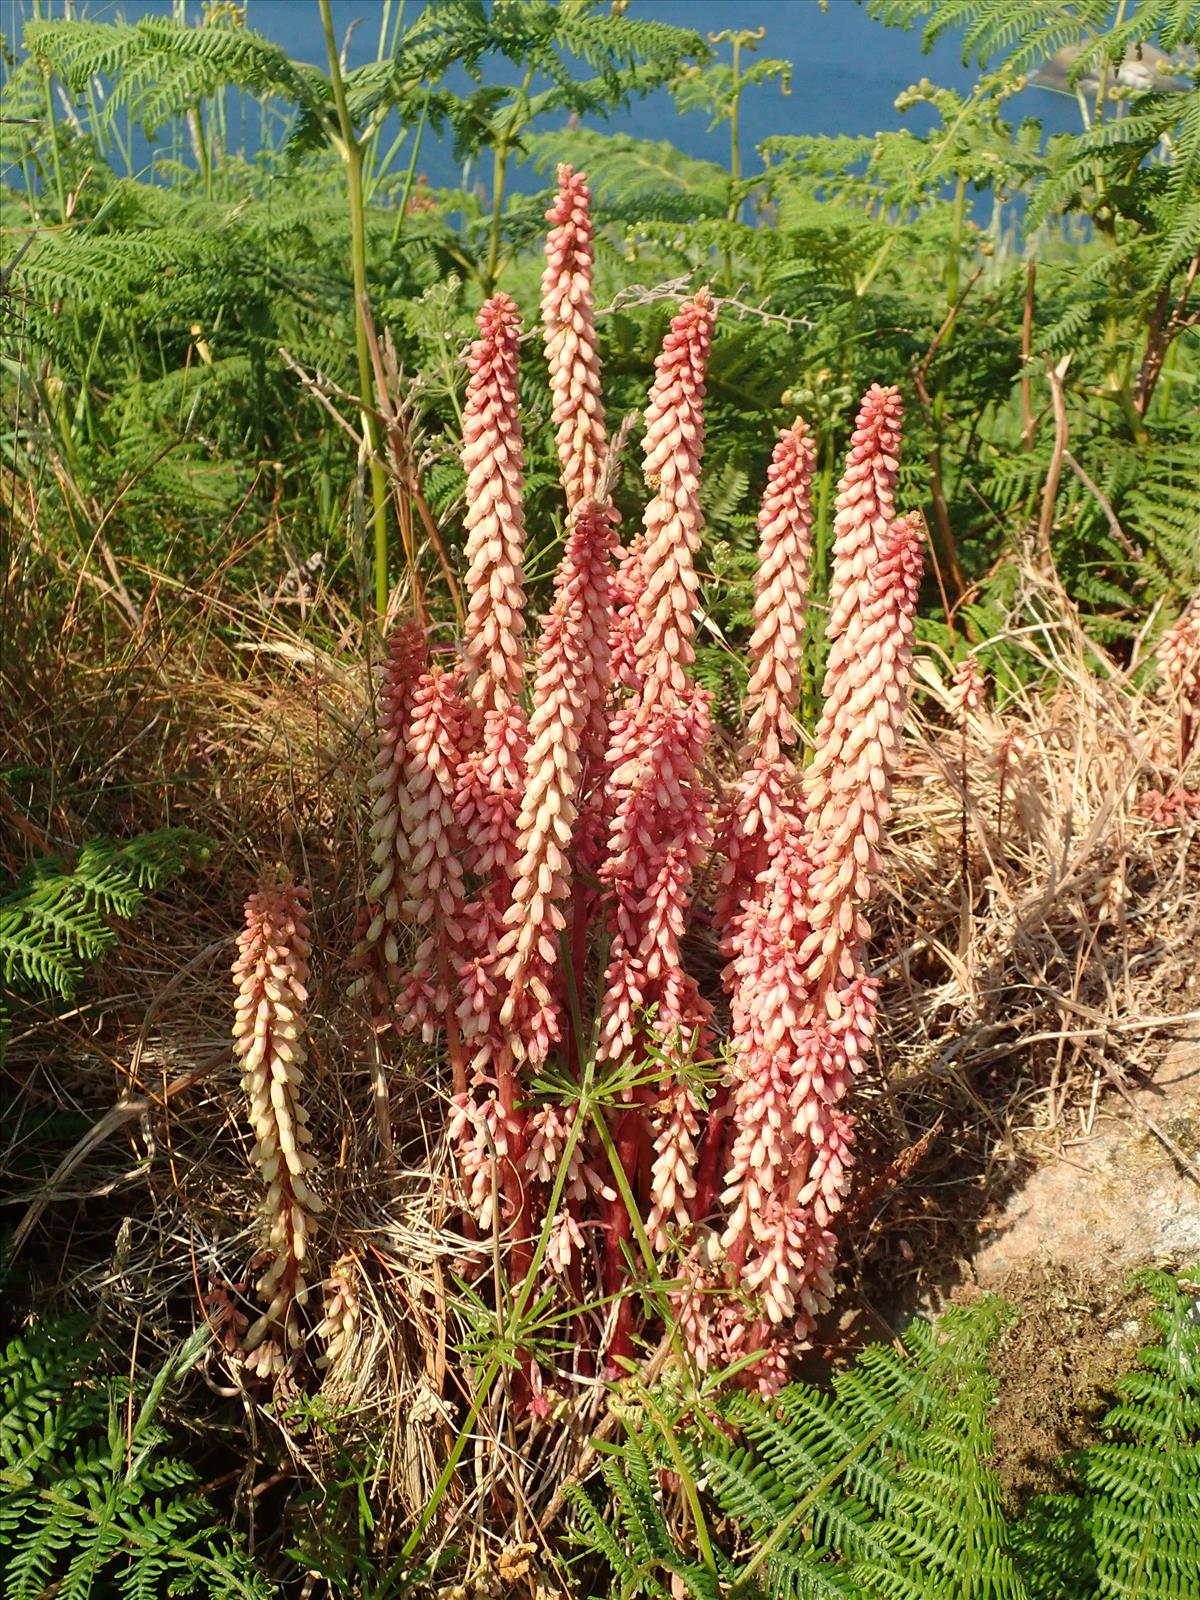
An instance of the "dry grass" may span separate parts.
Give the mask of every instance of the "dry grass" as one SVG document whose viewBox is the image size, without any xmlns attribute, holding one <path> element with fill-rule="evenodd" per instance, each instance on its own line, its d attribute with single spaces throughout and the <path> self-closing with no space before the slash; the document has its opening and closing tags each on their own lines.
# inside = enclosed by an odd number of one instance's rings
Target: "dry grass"
<svg viewBox="0 0 1200 1600">
<path fill-rule="evenodd" d="M 362 891 L 363 785 L 370 766 L 370 688 L 356 625 L 318 590 L 302 619 L 278 599 L 249 608 L 217 577 L 187 593 L 156 582 L 149 605 L 125 603 L 109 579 L 63 596 L 58 612 L 31 588 L 9 628 L 9 775 L 0 789 L 0 864 L 15 871 L 35 852 L 185 822 L 213 840 L 211 859 L 123 935 L 121 956 L 96 974 L 73 1009 L 22 1011 L 6 1051 L 4 1180 L 21 1227 L 14 1273 L 38 1306 L 86 1305 L 123 1363 L 150 1366 L 205 1314 L 239 1304 L 256 1244 L 257 1187 L 229 1037 L 229 965 L 243 897 L 260 869 L 283 856 L 314 887 L 315 938 L 310 1095 L 328 1212 L 321 1252 L 327 1269 L 342 1257 L 364 1312 L 332 1368 L 282 1380 L 273 1393 L 249 1388 L 215 1343 L 207 1365 L 206 1440 L 228 1467 L 238 1509 L 268 1541 L 277 1496 L 293 1484 L 331 1484 L 353 1448 L 364 1452 L 385 1550 L 428 1504 L 479 1377 L 455 1349 L 472 1316 L 455 1276 L 470 1255 L 485 1283 L 497 1269 L 491 1240 L 470 1245 L 457 1234 L 442 1138 L 444 1085 L 431 1062 L 380 1060 L 378 1046 L 344 998 L 342 972 Z M 999 669 L 991 700 L 962 727 L 947 710 L 947 664 L 927 654 L 896 804 L 886 891 L 876 911 L 884 1020 L 875 1066 L 861 1090 L 863 1171 L 848 1236 L 846 1300 L 830 1323 L 830 1349 L 846 1343 L 848 1310 L 872 1337 L 916 1297 L 941 1294 L 969 1269 L 970 1244 L 989 1209 L 1045 1146 L 1070 1136 L 1112 1076 L 1152 1070 L 1174 1017 L 1187 1012 L 1196 938 L 1194 820 L 1159 825 L 1138 812 L 1141 794 L 1172 787 L 1173 711 L 1089 644 L 1064 597 L 1030 574 L 1006 636 L 987 645 Z M 516 1421 L 502 1381 L 481 1411 L 434 1530 L 461 1570 L 495 1575 L 506 1560 L 513 1593 L 565 1586 L 548 1541 L 545 1514 L 606 1411 L 599 1385 L 579 1393 L 549 1419 Z"/>
</svg>

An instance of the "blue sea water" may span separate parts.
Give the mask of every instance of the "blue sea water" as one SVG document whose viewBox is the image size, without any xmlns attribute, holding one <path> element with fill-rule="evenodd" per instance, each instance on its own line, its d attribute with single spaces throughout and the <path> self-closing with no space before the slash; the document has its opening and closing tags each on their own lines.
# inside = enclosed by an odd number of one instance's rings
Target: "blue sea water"
<svg viewBox="0 0 1200 1600">
<path fill-rule="evenodd" d="M 794 68 L 790 94 L 784 95 L 774 83 L 750 91 L 743 100 L 742 141 L 746 171 L 754 171 L 753 147 L 772 134 L 870 135 L 902 123 L 921 133 L 937 120 L 928 107 L 918 107 L 902 118 L 893 104 L 899 92 L 925 75 L 938 84 L 964 90 L 973 82 L 978 68 L 963 63 L 959 38 L 947 35 L 923 55 L 919 32 L 888 28 L 872 19 L 858 0 L 830 0 L 825 9 L 814 0 L 633 0 L 628 14 L 652 17 L 707 33 L 730 27 L 767 29 L 759 54 L 791 60 Z M 646 138 L 669 138 L 690 155 L 726 162 L 729 130 L 711 127 L 704 113 L 679 114 L 665 88 L 616 113 L 604 126 Z M 248 0 L 248 25 L 285 47 L 294 57 L 325 68 L 325 51 L 317 0 Z M 383 0 L 331 0 L 335 30 L 352 67 L 375 57 L 384 9 Z M 170 0 L 42 0 L 42 15 L 83 14 L 97 20 L 174 14 Z M 1075 98 L 1031 87 L 1010 103 L 1009 118 L 1038 117 L 1048 133 L 1079 129 Z M 420 152 L 420 167 L 434 185 L 460 183 L 464 175 L 453 158 L 449 140 L 427 137 Z M 0 0 L 4 31 L 15 42 L 33 0 Z M 515 188 L 541 188 L 545 178 L 520 168 L 511 178 Z M 189 22 L 199 19 L 200 0 L 185 0 Z M 520 73 L 505 72 L 501 63 L 494 81 L 509 81 Z M 450 86 L 464 91 L 470 86 L 464 74 Z M 408 15 L 417 15 L 420 0 L 408 0 Z M 148 147 L 143 153 L 149 162 L 159 151 Z"/>
</svg>

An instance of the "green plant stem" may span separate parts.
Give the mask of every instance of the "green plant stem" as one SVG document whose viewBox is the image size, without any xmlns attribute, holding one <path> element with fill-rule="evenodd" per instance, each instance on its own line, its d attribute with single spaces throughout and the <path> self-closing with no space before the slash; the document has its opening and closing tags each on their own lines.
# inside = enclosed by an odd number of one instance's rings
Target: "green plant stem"
<svg viewBox="0 0 1200 1600">
<path fill-rule="evenodd" d="M 382 620 L 388 608 L 388 484 L 383 466 L 379 424 L 372 402 L 372 371 L 364 309 L 368 295 L 366 272 L 366 238 L 362 148 L 351 121 L 332 20 L 330 0 L 318 0 L 340 133 L 340 151 L 347 170 L 350 211 L 352 268 L 355 300 L 355 337 L 362 421 L 370 455 L 368 464 L 372 493 L 373 521 L 373 592 L 376 617 Z"/>
<path fill-rule="evenodd" d="M 397 214 L 391 240 L 391 248 L 393 252 L 398 247 L 403 231 L 416 174 L 416 169 L 427 121 L 429 102 L 429 95 L 427 91 L 413 140 L 412 150 L 403 188 L 397 208 Z"/>
<path fill-rule="evenodd" d="M 522 110 L 527 106 L 528 96 L 534 73 L 532 63 L 527 69 L 511 112 L 493 149 L 493 205 L 487 258 L 483 278 L 484 294 L 489 297 L 494 293 L 498 274 L 503 210 L 506 193 L 508 161 L 512 143 L 516 135 Z"/>
<path fill-rule="evenodd" d="M 946 279 L 946 295 L 947 311 L 951 310 L 957 301 L 959 292 L 959 272 L 965 220 L 965 178 L 960 175 L 956 181 L 953 204 L 951 237 L 947 260 Z"/>
<path fill-rule="evenodd" d="M 429 1500 L 402 1548 L 400 1560 L 405 1561 L 414 1553 L 436 1513 L 471 1437 L 471 1433 L 504 1362 L 503 1347 L 498 1341 L 485 1369 L 476 1393 Z M 528 1308 L 542 1263 L 549 1245 L 552 1227 L 560 1205 L 576 1147 L 586 1120 L 585 1105 L 581 1100 L 580 1112 L 574 1120 L 561 1155 L 545 1217 L 529 1270 L 518 1291 L 509 1320 L 510 1327 L 518 1323 Z M 585 1095 L 590 1087 L 588 1083 L 582 1091 Z"/>
</svg>

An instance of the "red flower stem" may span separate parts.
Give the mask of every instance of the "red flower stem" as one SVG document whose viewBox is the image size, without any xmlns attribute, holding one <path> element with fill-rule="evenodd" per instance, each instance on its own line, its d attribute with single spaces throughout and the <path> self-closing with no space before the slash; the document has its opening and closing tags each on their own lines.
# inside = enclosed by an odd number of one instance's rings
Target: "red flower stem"
<svg viewBox="0 0 1200 1600">
<path fill-rule="evenodd" d="M 704 1134 L 697 1174 L 696 1192 L 691 1209 L 692 1220 L 697 1224 L 704 1223 L 714 1209 L 718 1189 L 721 1179 L 730 1121 L 724 1113 L 730 1097 L 729 1085 L 722 1083 L 716 1087 L 709 1109 L 707 1125 Z"/>
</svg>

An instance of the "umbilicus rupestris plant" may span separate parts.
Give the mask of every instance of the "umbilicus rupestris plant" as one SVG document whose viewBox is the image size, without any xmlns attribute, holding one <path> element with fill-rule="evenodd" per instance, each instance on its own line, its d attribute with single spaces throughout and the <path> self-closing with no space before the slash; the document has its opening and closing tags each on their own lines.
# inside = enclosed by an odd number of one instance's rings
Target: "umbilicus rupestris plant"
<svg viewBox="0 0 1200 1600">
<path fill-rule="evenodd" d="M 310 946 L 307 892 L 281 873 L 268 880 L 245 903 L 245 922 L 232 971 L 236 990 L 233 1036 L 255 1138 L 251 1158 L 267 1188 L 263 1207 L 266 1268 L 256 1287 L 266 1309 L 243 1337 L 248 1367 L 265 1377 L 280 1369 L 301 1340 L 297 1311 L 308 1295 L 307 1273 L 316 1221 L 324 1207 L 308 1181 L 317 1163 L 309 1149 L 308 1114 L 302 1102 L 306 1050 L 304 1028 Z"/>
<path fill-rule="evenodd" d="M 621 550 L 611 502 L 592 297 L 592 227 L 585 179 L 561 167 L 541 293 L 545 345 L 566 511 L 566 538 L 551 606 L 532 650 L 531 712 L 526 714 L 523 458 L 517 386 L 520 326 L 514 302 L 500 293 L 483 306 L 470 355 L 465 422 L 467 618 L 459 666 L 426 671 L 407 698 L 402 735 L 389 708 L 373 836 L 378 867 L 372 928 L 394 978 L 392 910 L 412 926 L 417 951 L 395 1000 L 398 1026 L 446 1043 L 463 1209 L 480 1230 L 501 1229 L 514 1285 L 530 1274 L 535 1233 L 547 1226 L 543 1288 L 574 1304 L 598 1296 L 607 1303 L 590 1336 L 616 1364 L 634 1352 L 630 1198 L 664 1277 L 683 1277 L 677 1308 L 697 1361 L 711 1365 L 759 1355 L 758 1381 L 776 1385 L 834 1290 L 836 1231 L 853 1157 L 849 1088 L 872 1034 L 876 987 L 866 968 L 867 920 L 904 708 L 923 540 L 921 519 L 894 512 L 902 408 L 897 391 L 873 386 L 862 403 L 836 505 L 824 702 L 807 774 L 795 763 L 811 536 L 812 437 L 799 418 L 778 437 L 764 493 L 742 770 L 727 799 L 713 796 L 710 696 L 695 681 L 705 389 L 718 305 L 704 288 L 677 309 L 658 357 L 645 417 L 643 471 L 648 497 L 640 528 Z M 580 1127 L 555 1217 L 545 1205 L 579 1107 L 533 1086 L 548 1064 L 577 1077 L 595 1027 L 595 1072 L 623 1074 L 598 1139 Z M 732 1019 L 726 1048 L 717 1037 L 711 989 L 689 967 L 686 933 L 716 920 Z M 725 1058 L 710 1097 L 695 1068 Z"/>
</svg>

